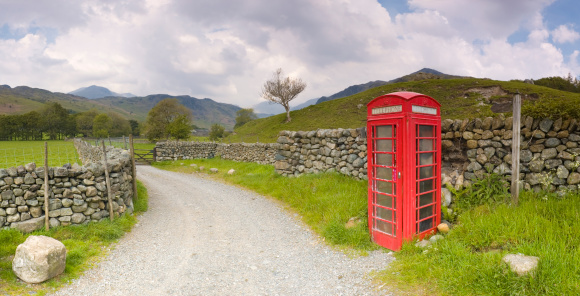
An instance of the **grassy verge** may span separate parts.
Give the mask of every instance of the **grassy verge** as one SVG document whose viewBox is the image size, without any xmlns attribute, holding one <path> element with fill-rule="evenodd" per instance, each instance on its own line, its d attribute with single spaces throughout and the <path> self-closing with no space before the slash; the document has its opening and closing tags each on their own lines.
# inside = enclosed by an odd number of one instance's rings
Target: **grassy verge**
<svg viewBox="0 0 580 296">
<path fill-rule="evenodd" d="M 580 295 L 580 285 L 580 243 L 580 209 L 579 196 L 569 196 L 562 198 L 550 197 L 545 199 L 545 195 L 523 192 L 520 205 L 516 207 L 504 204 L 485 204 L 463 213 L 459 218 L 459 223 L 444 239 L 437 242 L 432 248 L 425 250 L 416 247 L 411 243 L 404 246 L 402 250 L 396 254 L 397 260 L 386 270 L 378 274 L 379 279 L 413 295 Z M 500 260 L 508 253 L 519 253 L 540 258 L 538 270 L 534 275 L 518 277 Z"/>
<path fill-rule="evenodd" d="M 110 249 L 111 245 L 128 232 L 137 221 L 136 216 L 147 210 L 148 197 L 146 188 L 138 181 L 137 186 L 139 198 L 134 205 L 135 215 L 125 215 L 111 222 L 107 220 L 97 223 L 90 223 L 86 225 L 78 226 L 59 227 L 45 231 L 37 231 L 30 234 L 23 234 L 15 230 L 0 230 L 0 278 L 0 291 L 10 295 L 19 295 L 32 294 L 43 295 L 60 287 L 79 276 L 107 253 Z M 17 246 L 25 241 L 29 235 L 43 235 L 55 238 L 63 243 L 67 250 L 67 256 L 65 272 L 59 276 L 55 278 L 40 284 L 30 285 L 24 283 L 17 279 L 12 270 L 12 262 Z"/>
<path fill-rule="evenodd" d="M 332 245 L 349 248 L 360 251 L 376 249 L 376 245 L 370 241 L 367 225 L 367 181 L 357 181 L 349 177 L 336 173 L 315 174 L 305 175 L 298 178 L 292 178 L 282 177 L 277 174 L 272 166 L 237 162 L 218 159 L 197 159 L 180 161 L 155 163 L 154 166 L 163 169 L 187 173 L 198 172 L 200 166 L 204 166 L 207 173 L 210 168 L 217 168 L 219 172 L 212 175 L 228 182 L 242 186 L 255 191 L 263 195 L 270 196 L 284 202 L 291 210 L 300 214 L 304 222 L 323 237 Z M 361 219 L 359 223 L 354 227 L 346 229 L 345 225 L 352 216 Z M 233 168 L 236 172 L 232 175 L 228 175 L 227 171 Z M 197 164 L 198 167 L 191 167 L 192 163 Z"/>
</svg>

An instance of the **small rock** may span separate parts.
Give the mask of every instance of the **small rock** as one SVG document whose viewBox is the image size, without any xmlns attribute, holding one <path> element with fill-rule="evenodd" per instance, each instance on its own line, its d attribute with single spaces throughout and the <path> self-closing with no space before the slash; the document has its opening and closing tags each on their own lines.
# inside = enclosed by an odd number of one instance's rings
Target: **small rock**
<svg viewBox="0 0 580 296">
<path fill-rule="evenodd" d="M 218 169 L 216 168 L 210 168 L 210 172 L 213 173 L 218 173 Z"/>
<path fill-rule="evenodd" d="M 200 166 L 199 169 L 201 171 L 202 171 L 206 168 L 204 166 Z"/>
<path fill-rule="evenodd" d="M 197 164 L 190 164 L 190 167 L 197 167 Z"/>
<path fill-rule="evenodd" d="M 502 258 L 502 261 L 509 265 L 511 270 L 516 273 L 520 276 L 525 275 L 533 271 L 537 268 L 539 258 L 534 256 L 526 256 L 522 254 L 508 254 Z"/>
<path fill-rule="evenodd" d="M 450 230 L 448 225 L 444 223 L 442 223 L 437 226 L 438 231 L 444 234 L 447 234 L 449 231 Z"/>
<path fill-rule="evenodd" d="M 227 173 L 228 175 L 232 175 L 236 172 L 235 171 L 234 169 L 230 169 Z"/>
<path fill-rule="evenodd" d="M 432 242 L 429 240 L 423 240 L 418 242 L 414 245 L 417 247 L 421 248 L 425 248 L 431 245 Z"/>
<path fill-rule="evenodd" d="M 444 239 L 445 238 L 441 235 L 437 234 L 432 236 L 429 238 L 429 241 L 434 242 L 438 240 Z"/>
</svg>

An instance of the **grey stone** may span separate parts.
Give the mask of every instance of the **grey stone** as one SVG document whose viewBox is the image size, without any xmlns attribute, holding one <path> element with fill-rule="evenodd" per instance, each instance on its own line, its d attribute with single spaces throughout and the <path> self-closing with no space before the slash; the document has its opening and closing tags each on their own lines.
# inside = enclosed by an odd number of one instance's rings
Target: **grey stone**
<svg viewBox="0 0 580 296">
<path fill-rule="evenodd" d="M 62 243 L 52 238 L 44 236 L 29 236 L 24 243 L 17 247 L 15 256 L 12 264 L 12 268 L 15 274 L 23 281 L 29 283 L 40 283 L 52 278 L 60 274 L 64 271 L 66 263 L 66 248 Z"/>
<path fill-rule="evenodd" d="M 12 190 L 7 190 L 0 193 L 0 200 L 13 200 L 15 198 L 14 194 Z"/>
<path fill-rule="evenodd" d="M 43 228 L 45 220 L 44 216 L 30 219 L 20 222 L 15 222 L 10 225 L 11 228 L 16 229 L 24 233 L 29 233 Z"/>
<path fill-rule="evenodd" d="M 543 171 L 545 166 L 545 162 L 544 161 L 540 159 L 536 159 L 536 160 L 531 161 L 528 166 L 531 172 L 539 173 Z"/>
<path fill-rule="evenodd" d="M 92 186 L 87 186 L 86 189 L 85 195 L 88 197 L 92 197 L 97 195 L 98 191 L 97 191 L 96 187 Z"/>
<path fill-rule="evenodd" d="M 74 202 L 70 199 L 66 198 L 61 200 L 63 207 L 71 207 L 73 203 Z"/>
<path fill-rule="evenodd" d="M 523 150 L 521 151 L 520 152 L 520 160 L 521 162 L 526 163 L 531 161 L 533 157 L 533 153 L 529 150 Z"/>
<path fill-rule="evenodd" d="M 83 223 L 86 219 L 86 216 L 81 213 L 74 213 L 71 217 L 71 222 L 74 224 L 79 224 Z"/>
<path fill-rule="evenodd" d="M 512 172 L 510 166 L 504 162 L 503 162 L 493 170 L 494 173 L 502 175 L 511 174 Z"/>
<path fill-rule="evenodd" d="M 541 120 L 539 124 L 539 128 L 545 133 L 547 133 L 551 128 L 554 121 L 548 118 L 544 118 L 546 119 Z"/>
<path fill-rule="evenodd" d="M 548 138 L 544 143 L 546 147 L 550 148 L 554 148 L 560 145 L 561 141 L 557 138 Z"/>
<path fill-rule="evenodd" d="M 502 261 L 506 263 L 510 267 L 511 271 L 515 272 L 519 276 L 523 276 L 535 271 L 538 265 L 539 258 L 534 256 L 526 256 L 522 254 L 508 254 L 502 258 Z"/>
<path fill-rule="evenodd" d="M 452 195 L 450 191 L 446 188 L 443 187 L 441 190 L 441 205 L 447 207 L 451 204 L 452 200 Z"/>
<path fill-rule="evenodd" d="M 575 185 L 580 183 L 580 173 L 576 172 L 571 172 L 573 173 L 570 173 L 567 179 L 567 183 L 570 185 Z"/>
<path fill-rule="evenodd" d="M 556 175 L 557 177 L 563 179 L 567 179 L 569 175 L 569 172 L 567 168 L 566 170 L 566 167 L 562 165 L 561 165 L 557 167 Z"/>
<path fill-rule="evenodd" d="M 467 167 L 467 171 L 472 172 L 476 171 L 481 170 L 482 166 L 477 162 L 471 162 Z"/>
<path fill-rule="evenodd" d="M 561 159 L 550 159 L 545 161 L 545 166 L 547 170 L 550 170 L 555 169 L 563 163 Z"/>
<path fill-rule="evenodd" d="M 558 151 L 554 148 L 546 148 L 548 149 L 544 149 L 541 153 L 541 157 L 544 159 L 550 159 L 554 158 L 558 155 Z"/>
<path fill-rule="evenodd" d="M 76 205 L 72 206 L 72 211 L 76 213 L 80 213 L 85 212 L 88 208 L 88 204 L 86 203 L 81 204 L 83 205 Z"/>
</svg>

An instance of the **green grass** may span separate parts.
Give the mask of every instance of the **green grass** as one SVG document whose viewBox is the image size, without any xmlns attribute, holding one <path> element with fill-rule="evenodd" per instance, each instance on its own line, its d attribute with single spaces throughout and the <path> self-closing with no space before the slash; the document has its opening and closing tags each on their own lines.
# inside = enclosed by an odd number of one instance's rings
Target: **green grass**
<svg viewBox="0 0 580 296">
<path fill-rule="evenodd" d="M 378 274 L 379 279 L 413 295 L 580 295 L 580 247 L 580 204 L 578 195 L 560 198 L 527 192 L 523 192 L 519 206 L 512 206 L 505 204 L 486 204 L 465 212 L 459 218 L 459 223 L 445 238 L 434 244 L 432 248 L 425 250 L 415 247 L 413 243 L 406 244 L 400 252 L 396 253 L 397 260 L 387 269 Z M 538 271 L 533 275 L 519 277 L 508 268 L 501 260 L 504 255 L 519 253 L 540 258 Z"/>
<path fill-rule="evenodd" d="M 256 142 L 258 138 L 260 142 L 268 143 L 276 141 L 278 132 L 283 130 L 306 131 L 321 129 L 344 128 L 357 128 L 366 126 L 367 103 L 378 96 L 398 91 L 411 91 L 426 94 L 436 99 L 441 105 L 441 112 L 442 118 L 459 119 L 492 116 L 496 115 L 491 110 L 491 104 L 486 104 L 481 94 L 467 90 L 488 87 L 499 86 L 510 94 L 503 96 L 492 96 L 489 101 L 496 101 L 510 99 L 519 91 L 522 95 L 523 103 L 523 114 L 538 117 L 567 117 L 576 118 L 580 117 L 580 109 L 576 108 L 580 103 L 580 94 L 562 91 L 515 81 L 510 82 L 471 78 L 469 79 L 427 80 L 399 83 L 381 86 L 347 97 L 326 102 L 295 111 L 291 111 L 292 122 L 285 124 L 285 113 L 265 118 L 253 120 L 236 129 L 235 133 L 226 138 L 224 142 Z"/>
<path fill-rule="evenodd" d="M 101 258 L 106 255 L 116 241 L 129 231 L 137 221 L 136 216 L 147 210 L 148 197 L 146 188 L 138 181 L 137 183 L 139 198 L 135 203 L 135 215 L 125 215 L 111 222 L 107 220 L 97 223 L 90 223 L 86 225 L 78 226 L 57 227 L 48 231 L 37 231 L 30 234 L 23 234 L 15 230 L 0 230 L 0 278 L 0 291 L 12 295 L 20 295 L 37 293 L 41 296 L 66 284 L 79 276 Z M 65 272 L 58 277 L 36 285 L 27 285 L 18 280 L 12 270 L 12 260 L 17 246 L 25 241 L 29 235 L 43 235 L 52 237 L 62 242 L 67 250 L 67 258 Z"/>
<path fill-rule="evenodd" d="M 198 172 L 200 166 L 204 166 L 207 173 L 210 168 L 217 168 L 219 172 L 212 175 L 225 181 L 251 189 L 263 195 L 270 196 L 283 202 L 293 211 L 301 215 L 303 221 L 332 245 L 360 251 L 376 249 L 377 245 L 371 242 L 367 224 L 367 181 L 358 181 L 337 173 L 311 174 L 295 178 L 280 177 L 275 171 L 273 166 L 239 162 L 217 159 L 198 159 L 178 161 L 153 163 L 157 168 L 187 173 Z M 359 217 L 361 222 L 355 227 L 347 229 L 345 225 L 351 217 Z M 236 170 L 235 174 L 229 176 L 226 172 L 232 168 Z M 198 168 L 190 167 L 192 163 L 198 164 Z"/>
<path fill-rule="evenodd" d="M 20 165 L 24 165 L 28 163 L 35 162 L 39 167 L 44 165 L 44 141 L 0 141 L 0 168 L 4 168 L 15 167 Z M 58 141 L 48 141 L 48 163 L 50 167 L 61 166 L 67 163 L 81 163 L 77 152 L 72 141 Z"/>
</svg>

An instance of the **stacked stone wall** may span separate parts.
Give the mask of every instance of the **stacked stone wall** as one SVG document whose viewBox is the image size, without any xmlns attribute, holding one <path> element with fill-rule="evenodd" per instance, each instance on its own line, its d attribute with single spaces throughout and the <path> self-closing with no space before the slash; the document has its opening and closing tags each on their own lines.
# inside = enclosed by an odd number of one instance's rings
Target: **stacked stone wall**
<svg viewBox="0 0 580 296">
<path fill-rule="evenodd" d="M 156 145 L 156 157 L 158 161 L 203 158 L 212 158 L 218 156 L 224 159 L 245 162 L 253 162 L 263 164 L 273 164 L 278 150 L 278 144 L 254 143 L 238 143 L 226 144 L 222 143 L 200 142 L 166 141 L 168 142 L 158 142 Z"/>
<path fill-rule="evenodd" d="M 321 129 L 314 131 L 281 131 L 276 144 L 225 144 L 190 142 L 174 142 L 158 143 L 157 150 L 158 159 L 172 160 L 198 158 L 209 158 L 219 155 L 225 159 L 273 164 L 279 174 L 286 176 L 297 176 L 301 174 L 334 171 L 360 179 L 367 179 L 367 149 L 366 128 L 357 129 Z M 469 186 L 473 181 L 484 176 L 488 171 L 503 175 L 511 175 L 511 153 L 513 118 L 500 116 L 496 117 L 456 120 L 442 120 L 442 184 L 449 184 L 458 188 L 463 185 Z M 580 132 L 578 120 L 572 119 L 536 119 L 524 116 L 521 123 L 520 154 L 520 169 L 521 185 L 524 189 L 577 190 L 580 183 Z"/>
<path fill-rule="evenodd" d="M 50 167 L 48 171 L 49 207 L 50 226 L 54 227 L 62 225 L 85 224 L 94 221 L 99 221 L 109 216 L 108 192 L 105 181 L 104 168 L 102 161 L 102 150 L 79 140 L 75 140 L 75 146 L 83 162 L 83 166 L 66 164 L 60 167 Z M 35 163 L 31 163 L 24 165 L 0 170 L 0 227 L 13 228 L 30 231 L 43 227 L 45 218 L 44 205 L 44 167 L 37 167 Z M 133 211 L 132 198 L 132 180 L 131 159 L 128 151 L 107 146 L 108 165 L 110 176 L 112 196 L 112 205 L 115 215 Z"/>
</svg>

